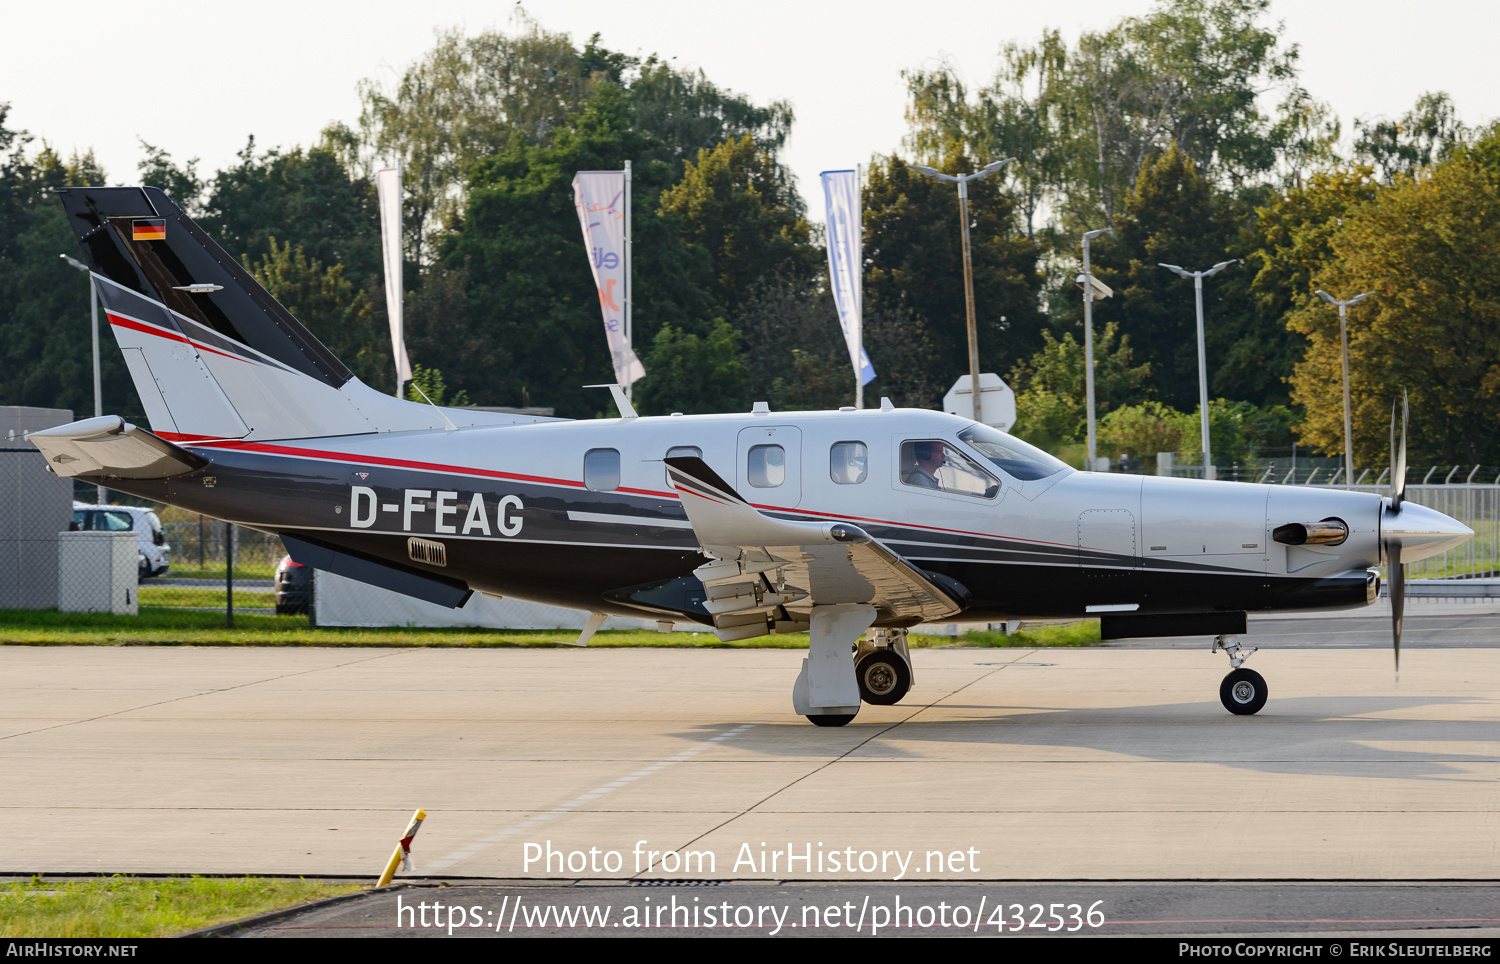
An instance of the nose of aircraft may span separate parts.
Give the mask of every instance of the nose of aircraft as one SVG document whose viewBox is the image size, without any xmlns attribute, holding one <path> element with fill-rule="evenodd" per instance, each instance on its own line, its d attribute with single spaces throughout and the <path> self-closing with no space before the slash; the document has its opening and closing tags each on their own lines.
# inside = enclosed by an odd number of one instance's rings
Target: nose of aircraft
<svg viewBox="0 0 1500 964">
<path fill-rule="evenodd" d="M 1433 509 L 1409 502 L 1402 502 L 1399 511 L 1393 512 L 1390 500 L 1385 500 L 1381 517 L 1381 540 L 1394 540 L 1400 543 L 1401 562 L 1407 563 L 1434 555 L 1461 544 L 1474 535 L 1473 530 L 1454 519 Z"/>
</svg>

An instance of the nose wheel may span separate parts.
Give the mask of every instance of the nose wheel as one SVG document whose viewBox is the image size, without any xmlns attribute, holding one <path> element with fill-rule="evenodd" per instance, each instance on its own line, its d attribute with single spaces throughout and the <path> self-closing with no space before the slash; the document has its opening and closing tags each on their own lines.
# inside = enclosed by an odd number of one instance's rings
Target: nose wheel
<svg viewBox="0 0 1500 964">
<path fill-rule="evenodd" d="M 1237 715 L 1253 715 L 1263 708 L 1268 698 L 1268 690 L 1264 678 L 1258 673 L 1242 665 L 1257 649 L 1242 647 L 1234 635 L 1220 635 L 1214 640 L 1212 651 L 1222 651 L 1230 658 L 1232 670 L 1221 682 L 1220 691 L 1221 702 L 1230 713 Z"/>
<path fill-rule="evenodd" d="M 1223 678 L 1220 688 L 1220 697 L 1223 704 L 1228 711 L 1236 715 L 1254 715 L 1267 703 L 1268 691 L 1264 678 L 1254 670 L 1241 667 L 1233 670 Z"/>
</svg>

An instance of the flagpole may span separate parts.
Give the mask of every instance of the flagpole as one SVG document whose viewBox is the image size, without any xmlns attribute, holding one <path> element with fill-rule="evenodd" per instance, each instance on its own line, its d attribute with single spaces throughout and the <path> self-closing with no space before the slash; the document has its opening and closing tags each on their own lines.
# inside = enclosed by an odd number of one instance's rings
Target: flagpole
<svg viewBox="0 0 1500 964">
<path fill-rule="evenodd" d="M 624 245 L 624 325 L 626 345 L 626 359 L 633 356 L 632 307 L 632 247 L 633 243 L 632 224 L 632 162 L 627 159 L 624 163 L 624 192 L 625 214 Z M 632 398 L 633 381 L 628 380 L 623 389 L 628 400 Z"/>
<path fill-rule="evenodd" d="M 856 164 L 856 195 L 859 205 L 859 212 L 856 249 L 858 253 L 856 267 L 855 293 L 856 305 L 856 356 L 855 369 L 856 384 L 855 405 L 856 409 L 862 409 L 864 402 L 862 361 L 863 357 L 863 223 L 862 164 Z"/>
</svg>

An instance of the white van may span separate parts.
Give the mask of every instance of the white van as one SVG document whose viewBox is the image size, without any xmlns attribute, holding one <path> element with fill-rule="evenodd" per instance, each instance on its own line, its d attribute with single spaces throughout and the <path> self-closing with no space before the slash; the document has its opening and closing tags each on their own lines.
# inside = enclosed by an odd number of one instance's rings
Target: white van
<svg viewBox="0 0 1500 964">
<path fill-rule="evenodd" d="M 167 542 L 162 524 L 156 514 L 148 509 L 128 506 L 106 505 L 93 505 L 73 502 L 74 518 L 70 526 L 71 531 L 136 531 L 139 541 L 139 579 L 143 580 L 166 572 L 171 563 L 172 549 Z"/>
</svg>

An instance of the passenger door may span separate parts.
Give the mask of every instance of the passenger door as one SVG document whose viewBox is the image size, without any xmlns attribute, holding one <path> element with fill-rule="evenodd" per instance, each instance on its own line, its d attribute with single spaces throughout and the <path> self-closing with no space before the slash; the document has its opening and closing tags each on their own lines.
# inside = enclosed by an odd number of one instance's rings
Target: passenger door
<svg viewBox="0 0 1500 964">
<path fill-rule="evenodd" d="M 798 428 L 791 426 L 766 425 L 743 429 L 739 434 L 736 467 L 736 485 L 738 493 L 753 505 L 771 508 L 795 508 L 801 502 L 801 434 Z"/>
</svg>

